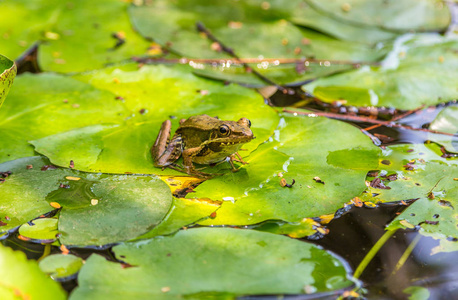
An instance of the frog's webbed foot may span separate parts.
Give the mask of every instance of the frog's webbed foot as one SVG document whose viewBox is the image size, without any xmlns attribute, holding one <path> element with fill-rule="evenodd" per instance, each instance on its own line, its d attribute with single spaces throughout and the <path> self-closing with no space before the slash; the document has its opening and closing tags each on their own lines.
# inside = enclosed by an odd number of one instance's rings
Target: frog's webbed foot
<svg viewBox="0 0 458 300">
<path fill-rule="evenodd" d="M 241 163 L 245 165 L 245 164 L 249 164 L 248 162 L 244 161 L 240 154 L 237 152 L 236 152 L 230 156 L 230 160 L 232 161 L 236 161 Z M 237 158 L 234 157 L 237 156 Z"/>
<path fill-rule="evenodd" d="M 208 179 L 215 178 L 213 177 L 224 175 L 220 173 L 207 173 L 199 171 L 205 168 L 201 168 L 197 169 L 193 167 L 191 167 L 187 168 L 186 165 L 184 169 L 186 171 L 184 172 L 192 176 L 196 176 L 201 178 Z"/>
</svg>

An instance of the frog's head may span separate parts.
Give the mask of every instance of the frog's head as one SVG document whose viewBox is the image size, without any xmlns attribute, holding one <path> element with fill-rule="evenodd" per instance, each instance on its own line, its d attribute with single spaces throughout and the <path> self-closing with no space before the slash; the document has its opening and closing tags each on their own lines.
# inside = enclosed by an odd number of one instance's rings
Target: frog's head
<svg viewBox="0 0 458 300">
<path fill-rule="evenodd" d="M 223 146 L 229 146 L 236 145 L 240 145 L 248 142 L 255 138 L 250 128 L 252 123 L 246 118 L 240 118 L 237 122 L 233 121 L 221 121 L 216 131 L 216 136 L 213 142 L 217 141 Z"/>
</svg>

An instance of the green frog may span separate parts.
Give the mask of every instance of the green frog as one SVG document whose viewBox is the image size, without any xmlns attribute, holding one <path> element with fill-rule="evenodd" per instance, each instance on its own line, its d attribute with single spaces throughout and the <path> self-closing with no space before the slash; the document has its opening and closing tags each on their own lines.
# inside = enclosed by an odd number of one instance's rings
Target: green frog
<svg viewBox="0 0 458 300">
<path fill-rule="evenodd" d="M 211 174 L 200 172 L 195 168 L 193 163 L 202 164 L 215 164 L 224 161 L 228 156 L 233 171 L 236 171 L 233 161 L 237 161 L 246 164 L 238 153 L 241 149 L 241 146 L 255 138 L 250 128 L 252 123 L 246 118 L 242 118 L 237 121 L 226 121 L 206 115 L 199 115 L 180 120 L 180 125 L 171 139 L 171 121 L 167 120 L 163 122 L 156 140 L 151 149 L 151 153 L 155 167 L 159 167 L 163 168 L 168 167 L 184 172 L 188 174 L 203 177 L 211 176 Z M 175 163 L 181 155 L 183 159 L 184 168 L 178 167 Z"/>
</svg>

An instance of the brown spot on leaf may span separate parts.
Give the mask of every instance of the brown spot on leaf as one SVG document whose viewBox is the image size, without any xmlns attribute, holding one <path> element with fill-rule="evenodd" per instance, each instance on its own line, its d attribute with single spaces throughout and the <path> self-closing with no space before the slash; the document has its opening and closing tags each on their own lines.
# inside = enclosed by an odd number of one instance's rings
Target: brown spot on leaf
<svg viewBox="0 0 458 300">
<path fill-rule="evenodd" d="M 57 167 L 53 165 L 45 165 L 41 167 L 41 171 L 44 171 L 57 169 Z"/>
<path fill-rule="evenodd" d="M 314 181 L 318 183 L 325 184 L 325 182 L 320 179 L 321 178 L 317 176 L 313 178 Z"/>
<path fill-rule="evenodd" d="M 380 178 L 376 178 L 370 182 L 370 186 L 374 188 L 381 189 L 391 189 L 391 187 L 385 186 L 383 182 L 382 182 Z"/>
</svg>

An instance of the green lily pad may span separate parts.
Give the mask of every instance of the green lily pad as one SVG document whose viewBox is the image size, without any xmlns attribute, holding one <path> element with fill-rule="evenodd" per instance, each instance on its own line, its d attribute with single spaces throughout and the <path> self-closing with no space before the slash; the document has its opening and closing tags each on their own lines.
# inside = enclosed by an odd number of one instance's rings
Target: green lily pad
<svg viewBox="0 0 458 300">
<path fill-rule="evenodd" d="M 418 286 L 411 286 L 403 290 L 403 294 L 404 293 L 409 295 L 408 299 L 411 300 L 426 300 L 430 299 L 430 293 L 428 289 L 424 287 Z"/>
<path fill-rule="evenodd" d="M 446 29 L 451 20 L 450 12 L 448 8 L 444 3 L 433 0 L 401 0 L 393 1 L 375 0 L 371 1 L 359 0 L 335 0 L 329 1 L 307 0 L 307 2 L 315 8 L 337 19 L 362 26 L 373 26 L 390 30 L 401 31 L 441 31 Z"/>
<path fill-rule="evenodd" d="M 452 50 L 458 46 L 458 39 L 444 38 L 434 35 L 406 35 L 398 38 L 392 51 L 382 63 L 381 67 L 364 67 L 358 70 L 323 78 L 309 84 L 304 85 L 303 89 L 313 94 L 320 99 L 327 102 L 345 99 L 348 104 L 358 106 L 388 106 L 406 110 L 415 108 L 421 105 L 433 105 L 458 98 L 458 92 L 456 88 L 458 84 L 458 54 Z"/>
<path fill-rule="evenodd" d="M 220 207 L 220 203 L 207 200 L 208 201 L 203 200 L 201 201 L 193 199 L 178 198 L 174 198 L 173 203 L 168 213 L 164 218 L 161 223 L 148 232 L 134 239 L 134 240 L 151 238 L 157 236 L 164 235 L 168 235 L 176 232 L 182 228 L 189 225 L 195 224 L 196 222 L 208 217 Z"/>
<path fill-rule="evenodd" d="M 30 241 L 35 241 L 39 243 L 51 243 L 57 240 L 58 236 L 58 218 L 40 218 L 21 225 L 19 229 L 19 234 L 27 238 L 32 240 Z"/>
<path fill-rule="evenodd" d="M 16 66 L 13 61 L 10 60 L 4 56 L 0 55 L 0 109 L 11 87 L 16 74 L 17 69 Z"/>
<path fill-rule="evenodd" d="M 282 222 L 278 221 L 276 222 L 272 221 L 268 221 L 259 225 L 255 225 L 252 229 L 258 230 L 260 231 L 273 233 L 278 234 L 287 235 L 293 238 L 301 238 L 312 235 L 316 233 L 316 228 L 320 227 L 320 224 L 309 218 L 305 218 L 297 222 Z"/>
<path fill-rule="evenodd" d="M 159 223 L 166 214 L 172 202 L 171 192 L 166 184 L 157 177 L 147 176 L 119 175 L 88 174 L 68 169 L 52 168 L 46 159 L 39 157 L 31 157 L 0 164 L 0 172 L 12 171 L 0 186 L 1 198 L 0 203 L 2 218 L 9 219 L 1 229 L 5 231 L 28 221 L 44 213 L 51 211 L 55 207 L 62 207 L 59 217 L 58 230 L 62 235 L 58 238 L 62 244 L 83 246 L 90 245 L 102 245 L 131 239 L 146 232 Z"/>
<path fill-rule="evenodd" d="M 300 9 L 295 9 L 291 18 L 290 19 L 293 23 L 299 25 L 314 29 L 334 37 L 338 39 L 372 44 L 378 42 L 390 40 L 396 37 L 396 33 L 384 30 L 383 29 L 374 27 L 357 25 L 339 19 L 325 12 L 320 10 L 313 6 L 313 1 L 308 2 L 304 1 L 298 5 Z"/>
<path fill-rule="evenodd" d="M 381 171 L 377 177 L 390 189 L 385 189 L 369 187 L 369 193 L 364 194 L 362 198 L 372 201 L 379 201 L 388 202 L 405 200 L 419 198 L 428 196 L 430 192 L 441 194 L 441 191 L 451 189 L 456 187 L 458 182 L 453 179 L 458 176 L 458 161 L 442 158 L 436 153 L 422 145 L 398 145 L 388 147 L 384 154 L 380 159 L 380 164 L 377 169 Z M 390 179 L 382 176 L 386 176 L 396 174 L 396 178 Z"/>
<path fill-rule="evenodd" d="M 97 255 L 92 255 L 81 270 L 78 277 L 79 286 L 73 291 L 70 299 L 95 299 L 106 297 L 113 299 L 140 298 L 151 298 L 158 299 L 202 293 L 228 293 L 236 295 L 265 294 L 297 294 L 304 293 L 304 288 L 308 287 L 315 292 L 330 291 L 350 286 L 352 282 L 348 280 L 345 268 L 335 257 L 311 244 L 277 235 L 248 230 L 242 230 L 226 228 L 200 228 L 181 231 L 171 237 L 160 237 L 134 243 L 125 243 L 114 247 L 113 250 L 117 257 L 128 264 L 129 268 L 122 268 L 118 263 L 110 262 Z"/>
<path fill-rule="evenodd" d="M 253 224 L 270 219 L 297 222 L 306 217 L 313 217 L 335 212 L 346 202 L 366 189 L 365 180 L 367 171 L 375 168 L 378 164 L 379 149 L 363 134 L 353 126 L 341 122 L 320 117 L 316 118 L 284 115 L 272 139 L 258 147 L 247 159 L 248 164 L 243 166 L 237 173 L 227 174 L 202 183 L 188 197 L 207 198 L 224 202 L 215 219 L 208 219 L 198 223 L 205 225 L 218 225 L 222 224 L 241 225 Z M 296 183 L 290 188 L 280 186 L 281 179 L 285 179 L 288 184 Z M 319 180 L 313 179 L 319 176 Z"/>
<path fill-rule="evenodd" d="M 458 151 L 458 106 L 449 106 L 444 109 L 438 114 L 429 127 L 430 129 L 442 132 L 453 134 L 453 136 L 449 136 L 440 134 L 430 134 L 429 139 L 440 144 L 444 146 L 447 151 L 457 153 Z"/>
<path fill-rule="evenodd" d="M 436 149 L 427 147 L 423 145 L 397 145 L 388 147 L 380 159 L 379 174 L 372 180 L 367 192 L 360 196 L 363 201 L 382 202 L 389 202 L 413 199 L 418 199 L 404 211 L 388 226 L 388 230 L 399 228 L 413 228 L 418 225 L 421 229 L 420 233 L 440 240 L 442 246 L 432 251 L 436 252 L 457 250 L 458 230 L 458 219 L 454 208 L 458 206 L 457 200 L 458 196 L 458 161 L 451 159 L 442 158 Z M 380 180 L 383 185 L 374 185 L 374 180 Z"/>
<path fill-rule="evenodd" d="M 32 141 L 36 151 L 47 156 L 55 164 L 68 167 L 68 161 L 73 159 L 76 169 L 90 172 L 158 174 L 178 174 L 170 169 L 162 170 L 153 166 L 150 149 L 156 138 L 162 123 L 172 115 L 173 132 L 178 126 L 178 120 L 194 115 L 205 114 L 227 120 L 237 120 L 242 117 L 250 118 L 256 139 L 243 146 L 249 153 L 270 136 L 278 122 L 278 116 L 272 108 L 265 105 L 262 97 L 254 91 L 235 85 L 226 86 L 221 83 L 202 79 L 193 75 L 180 67 L 170 68 L 162 66 L 145 66 L 138 70 L 132 70 L 132 64 L 121 68 L 111 68 L 76 77 L 87 82 L 100 91 L 106 90 L 123 98 L 128 109 L 132 111 L 131 117 L 114 127 L 110 127 L 98 125 L 74 130 Z M 94 108 L 92 113 L 98 113 L 101 108 Z"/>
<path fill-rule="evenodd" d="M 77 274 L 83 265 L 83 260 L 79 257 L 69 254 L 65 255 L 61 254 L 53 254 L 55 255 L 50 255 L 39 261 L 39 266 L 41 271 L 49 275 L 53 280 L 60 281 L 67 281 L 76 278 Z"/>
<path fill-rule="evenodd" d="M 155 1 L 142 6 L 131 6 L 129 12 L 133 23 L 137 30 L 145 37 L 152 39 L 158 43 L 171 49 L 179 55 L 190 58 L 231 58 L 222 51 L 204 34 L 199 33 L 196 29 L 196 22 L 201 22 L 207 26 L 214 36 L 226 45 L 232 48 L 239 57 L 246 58 L 299 58 L 312 57 L 321 59 L 338 60 L 350 59 L 359 61 L 376 60 L 384 54 L 383 50 L 373 48 L 365 44 L 350 43 L 336 40 L 312 30 L 300 29 L 286 21 L 297 11 L 302 9 L 302 1 L 243 1 L 237 2 L 225 0 L 216 2 L 200 1 L 190 3 L 183 1 Z M 324 68 L 309 67 L 305 73 L 297 72 L 294 66 L 288 65 L 279 67 L 272 64 L 268 69 L 264 65 L 254 68 L 280 84 L 291 84 L 333 73 L 338 70 L 347 69 L 352 66 L 335 66 Z M 239 68 L 215 68 L 198 63 L 189 63 L 196 69 L 196 73 L 221 80 L 245 83 L 267 85 L 251 73 Z M 255 35 L 257 43 L 251 42 Z"/>
<path fill-rule="evenodd" d="M 1 43 L 0 52 L 12 57 L 17 57 L 35 42 L 40 42 L 38 54 L 38 60 L 41 68 L 47 71 L 68 72 L 77 72 L 99 68 L 107 64 L 124 60 L 134 55 L 146 54 L 148 43 L 131 28 L 127 13 L 128 2 L 106 0 L 94 2 L 90 1 L 80 1 L 69 3 L 53 0 L 23 1 L 1 1 L 0 10 L 5 15 L 11 16 L 0 21 L 0 35 Z M 121 40 L 125 40 L 121 45 L 115 46 Z M 118 33 L 119 39 L 112 36 Z"/>
<path fill-rule="evenodd" d="M 2 276 L 0 280 L 0 299 L 67 299 L 66 294 L 60 285 L 41 272 L 36 262 L 27 260 L 25 254 L 19 251 L 14 251 L 10 248 L 0 245 L 0 269 L 7 271 L 7 276 Z"/>
<path fill-rule="evenodd" d="M 95 124 L 121 122 L 130 114 L 123 104 L 115 99 L 116 95 L 100 90 L 71 78 L 49 73 L 43 73 L 38 75 L 24 74 L 17 78 L 13 87 L 9 94 L 8 99 L 0 110 L 0 163 L 18 158 L 34 155 L 33 147 L 29 145 L 27 141 L 40 138 L 60 132 Z M 64 164 L 67 168 L 72 157 Z"/>
</svg>

